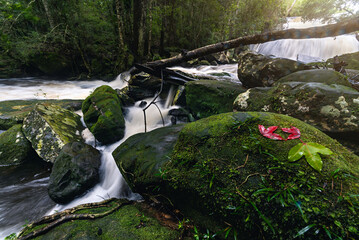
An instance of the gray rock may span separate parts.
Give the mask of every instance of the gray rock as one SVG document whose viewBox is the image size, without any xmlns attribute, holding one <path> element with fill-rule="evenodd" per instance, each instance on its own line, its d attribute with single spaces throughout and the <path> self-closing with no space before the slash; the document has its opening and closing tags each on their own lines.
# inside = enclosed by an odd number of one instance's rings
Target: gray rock
<svg viewBox="0 0 359 240">
<path fill-rule="evenodd" d="M 99 151 L 92 147 L 82 142 L 73 142 L 65 145 L 61 151 L 53 166 L 48 187 L 49 196 L 57 203 L 67 203 L 85 192 L 96 184 L 99 179 L 99 169 L 101 162 L 101 155 Z"/>
<path fill-rule="evenodd" d="M 292 60 L 287 59 L 273 58 L 268 57 L 258 54 L 250 52 L 245 52 L 239 55 L 238 68 L 238 77 L 244 86 L 248 88 L 259 87 L 266 87 L 271 86 L 278 80 L 282 77 L 294 72 L 308 69 L 312 69 L 312 67 L 306 65 Z"/>
<path fill-rule="evenodd" d="M 40 157 L 45 161 L 53 163 L 64 145 L 69 142 L 76 141 L 82 141 L 80 133 L 84 129 L 80 120 L 80 116 L 70 111 L 53 104 L 38 104 L 33 111 L 30 112 L 23 122 L 23 131 L 26 138 L 30 141 L 32 146 Z"/>
</svg>

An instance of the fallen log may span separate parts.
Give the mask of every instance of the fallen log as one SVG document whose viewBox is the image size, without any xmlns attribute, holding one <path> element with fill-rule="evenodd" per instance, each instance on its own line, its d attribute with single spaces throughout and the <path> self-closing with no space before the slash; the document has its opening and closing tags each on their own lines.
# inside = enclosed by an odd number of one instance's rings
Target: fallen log
<svg viewBox="0 0 359 240">
<path fill-rule="evenodd" d="M 331 37 L 354 32 L 359 30 L 359 18 L 355 18 L 348 21 L 317 27 L 302 29 L 291 29 L 264 33 L 257 35 L 246 36 L 219 43 L 209 45 L 186 52 L 184 52 L 176 56 L 169 58 L 146 63 L 145 66 L 149 67 L 155 70 L 176 65 L 182 62 L 197 58 L 203 56 L 250 44 L 257 44 L 282 39 L 297 39 L 318 38 Z"/>
</svg>

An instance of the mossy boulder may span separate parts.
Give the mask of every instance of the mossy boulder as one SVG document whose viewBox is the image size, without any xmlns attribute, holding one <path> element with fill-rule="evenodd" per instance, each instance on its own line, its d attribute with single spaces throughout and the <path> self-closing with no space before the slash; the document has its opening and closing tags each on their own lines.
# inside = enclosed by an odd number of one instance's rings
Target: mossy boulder
<svg viewBox="0 0 359 240">
<path fill-rule="evenodd" d="M 244 52 L 239 55 L 238 66 L 238 78 L 246 88 L 261 87 L 266 87 L 271 86 L 278 80 L 282 77 L 294 72 L 303 70 L 312 69 L 312 67 L 289 59 L 273 58 L 251 52 Z"/>
<path fill-rule="evenodd" d="M 224 231 L 230 231 L 228 237 L 233 239 L 235 234 L 242 239 L 316 239 L 327 239 L 329 235 L 350 239 L 357 239 L 359 235 L 358 195 L 359 191 L 359 157 L 353 154 L 337 142 L 315 128 L 289 116 L 271 113 L 243 112 L 215 115 L 186 125 L 181 131 L 172 153 L 167 153 L 167 161 L 159 160 L 157 166 L 158 172 L 148 171 L 149 178 L 160 176 L 158 183 L 146 184 L 136 178 L 147 175 L 132 166 L 140 163 L 142 158 L 149 158 L 146 152 L 134 151 L 131 156 L 124 154 L 119 164 L 122 174 L 131 180 L 129 184 L 143 196 L 154 195 L 164 196 L 187 217 L 193 219 L 195 223 L 214 232 L 223 232 L 218 234 L 219 238 L 225 238 Z M 277 141 L 266 138 L 260 134 L 258 128 L 259 124 L 266 126 L 297 127 L 302 132 L 301 141 L 319 143 L 332 150 L 333 155 L 322 155 L 323 167 L 321 172 L 314 170 L 306 161 L 304 157 L 294 163 L 288 162 L 288 153 L 291 148 L 300 143 L 300 140 Z M 128 161 L 135 161 L 130 165 L 121 164 Z M 164 159 L 166 156 L 154 156 L 158 159 Z M 285 138 L 285 133 L 279 133 Z"/>
<path fill-rule="evenodd" d="M 240 84 L 227 81 L 203 80 L 199 80 L 185 83 L 185 89 L 186 103 L 188 108 L 195 118 L 204 118 L 216 114 L 228 112 L 232 111 L 233 101 L 238 95 L 238 94 L 246 91 Z"/>
<path fill-rule="evenodd" d="M 185 125 L 182 124 L 160 128 L 147 133 L 141 133 L 131 136 L 112 153 L 118 167 L 121 170 L 122 174 L 134 192 L 147 192 L 145 190 L 148 186 L 155 187 L 161 179 L 160 169 L 166 161 L 167 162 L 169 157 L 178 138 L 179 133 Z M 128 174 L 124 174 L 128 169 L 132 169 L 131 172 L 136 172 L 136 175 Z"/>
<path fill-rule="evenodd" d="M 44 227 L 52 224 L 62 216 L 66 217 L 77 216 L 81 217 L 62 223 L 32 239 L 45 240 L 61 239 L 76 240 L 80 239 L 99 240 L 131 239 L 132 240 L 163 240 L 182 239 L 180 231 L 174 230 L 162 224 L 156 217 L 156 212 L 154 212 L 152 207 L 145 203 L 136 202 L 132 202 L 122 199 L 110 199 L 100 203 L 81 205 L 72 209 L 66 210 L 65 213 L 58 213 L 47 217 L 47 221 L 31 224 L 26 227 L 20 237 L 25 237 L 30 236 Z"/>
<path fill-rule="evenodd" d="M 340 73 L 333 70 L 323 69 L 312 69 L 314 70 L 309 70 L 299 71 L 288 75 L 279 79 L 275 84 L 276 85 L 287 82 L 314 82 L 328 84 L 334 84 L 341 85 L 349 87 L 351 87 L 350 83 L 344 75 Z"/>
<path fill-rule="evenodd" d="M 82 107 L 82 111 L 84 115 L 84 120 L 89 130 L 94 134 L 95 138 L 103 144 L 107 144 L 115 142 L 123 138 L 125 129 L 125 122 L 123 114 L 121 107 L 121 103 L 116 91 L 109 86 L 103 84 L 103 86 L 96 88 L 94 92 L 84 100 Z"/>
<path fill-rule="evenodd" d="M 345 66 L 346 69 L 352 69 L 359 70 L 359 52 L 354 52 L 356 53 L 352 53 L 341 55 L 339 57 L 340 61 L 343 61 L 347 63 L 348 65 Z M 331 58 L 326 61 L 329 65 L 329 66 L 333 66 L 332 65 L 334 61 L 334 58 Z"/>
<path fill-rule="evenodd" d="M 0 133 L 0 165 L 18 165 L 26 161 L 33 152 L 30 142 L 26 139 L 22 131 L 22 124 L 17 124 L 12 127 L 3 133 Z"/>
<path fill-rule="evenodd" d="M 53 163 L 59 154 L 63 146 L 67 143 L 75 141 L 82 141 L 81 132 L 84 129 L 80 119 L 80 116 L 70 111 L 53 104 L 38 104 L 27 116 L 24 120 L 22 128 L 25 136 L 30 141 L 33 148 L 41 158 L 45 161 Z"/>
<path fill-rule="evenodd" d="M 76 111 L 81 109 L 82 100 L 10 100 L 8 101 L 0 101 L 0 128 L 5 130 L 19 123 L 22 123 L 25 117 L 35 108 L 36 104 L 40 103 L 45 105 L 54 104 L 58 106 L 72 111 Z"/>
<path fill-rule="evenodd" d="M 49 181 L 48 192 L 51 199 L 57 203 L 63 204 L 68 202 L 79 196 L 99 182 L 99 170 L 101 163 L 101 153 L 93 147 L 82 142 L 73 142 L 65 145 L 56 159 L 53 166 Z"/>
<path fill-rule="evenodd" d="M 359 92 L 352 88 L 346 86 L 334 84 L 293 82 L 286 82 L 271 88 L 253 88 L 242 94 L 237 97 L 234 103 L 234 110 L 239 111 L 259 111 L 274 112 L 288 115 L 297 118 L 310 124 L 325 132 L 332 133 L 345 133 L 352 136 L 359 134 Z"/>
</svg>

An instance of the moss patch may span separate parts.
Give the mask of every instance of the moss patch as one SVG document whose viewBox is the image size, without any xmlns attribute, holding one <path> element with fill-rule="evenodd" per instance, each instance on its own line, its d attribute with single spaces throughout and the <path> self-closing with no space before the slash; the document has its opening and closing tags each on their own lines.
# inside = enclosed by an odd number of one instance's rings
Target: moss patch
<svg viewBox="0 0 359 240">
<path fill-rule="evenodd" d="M 125 200 L 114 200 L 102 207 L 95 207 L 83 210 L 76 211 L 71 214 L 99 214 L 110 210 L 118 204 L 123 204 L 118 210 L 111 214 L 101 218 L 97 218 L 86 220 L 76 220 L 64 223 L 49 232 L 34 239 L 47 239 L 51 240 L 56 239 L 105 239 L 130 239 L 147 240 L 160 239 L 158 240 L 178 239 L 181 234 L 177 231 L 173 230 L 161 225 L 154 217 L 145 210 L 145 204 L 139 203 L 132 203 Z M 46 224 L 26 230 L 24 236 L 46 225 Z"/>
<path fill-rule="evenodd" d="M 169 188 L 160 190 L 160 192 L 170 197 L 171 201 L 196 221 L 200 223 L 205 218 L 209 218 L 218 223 L 210 230 L 217 231 L 224 230 L 229 222 L 242 239 L 291 239 L 298 235 L 298 239 L 326 239 L 329 234 L 355 240 L 359 235 L 359 218 L 357 214 L 359 203 L 358 195 L 359 191 L 359 158 L 320 131 L 293 118 L 277 114 L 249 113 L 231 113 L 214 116 L 187 125 L 181 132 L 171 159 L 164 168 Z M 302 159 L 295 163 L 289 163 L 287 160 L 289 149 L 297 144 L 300 140 L 284 141 L 276 141 L 263 137 L 258 130 L 258 123 L 267 126 L 277 125 L 281 127 L 296 126 L 302 131 L 302 141 L 319 143 L 331 149 L 335 153 L 330 156 L 322 156 L 324 164 L 321 174 L 314 170 Z M 301 234 L 301 230 L 310 225 L 311 230 Z"/>
</svg>

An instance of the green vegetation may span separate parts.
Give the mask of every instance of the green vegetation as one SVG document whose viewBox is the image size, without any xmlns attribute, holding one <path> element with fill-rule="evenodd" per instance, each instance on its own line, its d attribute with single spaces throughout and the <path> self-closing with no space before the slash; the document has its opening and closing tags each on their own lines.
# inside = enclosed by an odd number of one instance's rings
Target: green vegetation
<svg viewBox="0 0 359 240">
<path fill-rule="evenodd" d="M 0 77 L 31 75 L 62 76 L 80 78 L 91 78 L 95 77 L 110 78 L 127 69 L 135 62 L 139 62 L 166 57 L 183 49 L 191 49 L 205 45 L 233 38 L 275 29 L 289 15 L 299 14 L 308 19 L 320 16 L 327 17 L 341 9 L 351 15 L 349 2 L 358 2 L 358 0 L 346 1 L 347 5 L 341 5 L 343 0 L 297 0 L 198 0 L 194 1 L 184 0 L 150 0 L 146 1 L 134 0 L 127 1 L 123 0 L 80 0 L 59 1 L 53 0 L 0 0 Z"/>
</svg>

